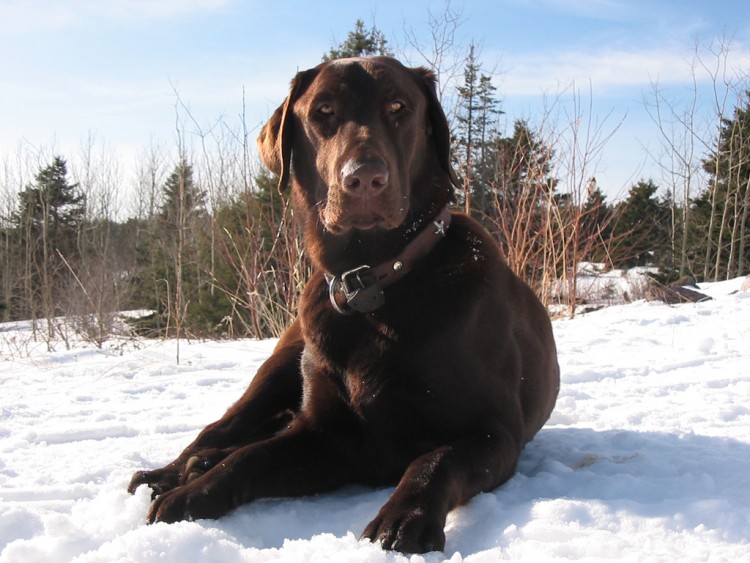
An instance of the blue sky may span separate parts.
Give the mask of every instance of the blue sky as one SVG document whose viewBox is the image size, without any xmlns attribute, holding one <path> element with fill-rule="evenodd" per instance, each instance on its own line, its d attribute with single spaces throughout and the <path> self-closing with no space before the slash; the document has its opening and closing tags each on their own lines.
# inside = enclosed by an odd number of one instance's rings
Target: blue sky
<svg viewBox="0 0 750 563">
<path fill-rule="evenodd" d="M 208 127 L 218 119 L 236 120 L 245 105 L 248 126 L 256 129 L 284 97 L 289 80 L 297 70 L 314 66 L 332 45 L 344 39 L 358 17 L 380 28 L 400 57 L 413 65 L 424 62 L 404 40 L 407 28 L 421 41 L 428 41 L 428 10 L 440 15 L 445 2 L 378 0 L 351 2 L 284 0 L 0 0 L 0 157 L 12 159 L 22 146 L 57 152 L 70 158 L 90 135 L 119 154 L 125 176 L 139 152 L 153 140 L 175 146 L 175 93 L 189 106 L 194 119 Z M 484 71 L 493 74 L 509 125 L 516 118 L 539 119 L 559 93 L 563 109 L 575 90 L 605 132 L 617 129 L 607 143 L 595 170 L 600 185 L 610 194 L 620 193 L 641 176 L 656 176 L 656 168 L 646 154 L 658 148 L 658 133 L 644 110 L 643 99 L 655 79 L 675 100 L 688 99 L 692 84 L 690 65 L 696 42 L 706 47 L 722 35 L 732 40 L 731 65 L 750 73 L 750 3 L 746 0 L 570 0 L 453 0 L 452 6 L 463 13 L 455 42 L 466 47 L 472 39 L 480 44 Z M 700 88 L 710 85 L 700 78 Z"/>
</svg>

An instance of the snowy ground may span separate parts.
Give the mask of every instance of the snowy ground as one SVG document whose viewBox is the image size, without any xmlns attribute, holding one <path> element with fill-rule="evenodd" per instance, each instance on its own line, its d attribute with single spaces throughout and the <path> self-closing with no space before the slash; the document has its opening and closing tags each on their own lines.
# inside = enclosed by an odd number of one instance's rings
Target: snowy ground
<svg viewBox="0 0 750 563">
<path fill-rule="evenodd" d="M 578 265 L 576 272 L 576 281 L 575 290 L 577 300 L 595 308 L 626 303 L 643 298 L 652 282 L 648 274 L 656 274 L 659 269 L 652 267 L 637 267 L 624 270 L 618 269 L 608 270 L 605 264 L 587 262 L 583 262 Z M 551 292 L 552 296 L 560 298 L 564 304 L 569 301 L 568 293 L 572 290 L 564 281 L 560 280 L 552 285 Z M 579 306 L 579 310 L 587 308 Z"/>
<path fill-rule="evenodd" d="M 356 539 L 391 491 L 351 488 L 324 496 L 291 500 L 270 500 L 248 505 L 217 521 L 144 525 L 150 495 L 143 486 L 134 497 L 124 491 L 133 470 L 160 466 L 172 459 L 205 424 L 218 417 L 240 394 L 259 364 L 272 348 L 272 342 L 182 343 L 182 365 L 175 366 L 174 342 L 143 342 L 116 352 L 84 348 L 54 352 L 40 350 L 25 358 L 18 345 L 21 334 L 0 325 L 0 562 L 222 561 L 353 562 L 427 561 L 482 562 L 505 560 L 750 561 L 750 292 L 732 293 L 742 280 L 707 286 L 715 301 L 674 306 L 642 301 L 554 323 L 564 382 L 552 420 L 524 452 L 517 475 L 497 491 L 481 495 L 448 517 L 446 552 L 406 557 Z"/>
</svg>

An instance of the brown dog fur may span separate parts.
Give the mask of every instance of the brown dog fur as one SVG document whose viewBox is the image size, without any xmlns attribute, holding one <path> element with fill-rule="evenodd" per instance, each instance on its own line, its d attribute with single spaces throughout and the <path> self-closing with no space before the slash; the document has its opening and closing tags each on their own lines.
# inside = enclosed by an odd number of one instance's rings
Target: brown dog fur
<svg viewBox="0 0 750 563">
<path fill-rule="evenodd" d="M 559 383 L 555 344 L 547 313 L 530 289 L 509 270 L 494 239 L 473 219 L 455 212 L 445 236 L 403 278 L 383 289 L 384 304 L 371 312 L 342 315 L 333 306 L 324 272 L 337 276 L 350 269 L 392 261 L 451 202 L 455 180 L 449 161 L 449 128 L 435 93 L 433 73 L 424 69 L 409 69 L 392 59 L 380 57 L 329 62 L 297 75 L 286 100 L 266 124 L 258 140 L 262 159 L 285 187 L 291 178 L 295 212 L 302 222 L 306 247 L 316 271 L 305 288 L 297 321 L 289 327 L 242 397 L 220 420 L 208 426 L 176 460 L 162 469 L 135 473 L 129 490 L 145 483 L 153 488 L 155 500 L 148 514 L 148 522 L 219 517 L 242 504 L 263 497 L 310 495 L 354 483 L 376 486 L 396 485 L 395 491 L 362 535 L 384 547 L 409 553 L 444 549 L 446 513 L 481 491 L 491 491 L 513 475 L 522 448 L 546 422 L 555 404 Z"/>
</svg>

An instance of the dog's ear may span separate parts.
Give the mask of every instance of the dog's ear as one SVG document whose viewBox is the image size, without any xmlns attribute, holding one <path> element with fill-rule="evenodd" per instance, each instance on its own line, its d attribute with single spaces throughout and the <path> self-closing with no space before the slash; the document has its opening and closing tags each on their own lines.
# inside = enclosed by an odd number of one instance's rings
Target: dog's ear
<svg viewBox="0 0 750 563">
<path fill-rule="evenodd" d="M 441 165 L 448 176 L 453 186 L 459 187 L 458 179 L 452 166 L 450 155 L 451 135 L 447 120 L 437 95 L 437 80 L 433 71 L 422 67 L 412 69 L 417 73 L 423 82 L 428 105 L 427 111 L 433 142 Z"/>
<path fill-rule="evenodd" d="M 260 156 L 263 163 L 273 174 L 277 175 L 280 179 L 288 175 L 288 163 L 285 162 L 284 149 L 281 145 L 280 140 L 281 137 L 279 133 L 285 116 L 287 103 L 285 102 L 275 110 L 272 116 L 263 127 L 256 141 Z M 282 188 L 281 181 L 278 189 Z"/>
<path fill-rule="evenodd" d="M 317 73 L 317 68 L 305 71 L 299 72 L 292 81 L 289 93 L 285 101 L 274 112 L 270 119 L 263 127 L 257 139 L 257 144 L 262 162 L 268 169 L 279 177 L 278 188 L 282 193 L 288 184 L 291 166 L 294 128 L 293 112 L 294 104 L 298 98 L 302 95 Z"/>
</svg>

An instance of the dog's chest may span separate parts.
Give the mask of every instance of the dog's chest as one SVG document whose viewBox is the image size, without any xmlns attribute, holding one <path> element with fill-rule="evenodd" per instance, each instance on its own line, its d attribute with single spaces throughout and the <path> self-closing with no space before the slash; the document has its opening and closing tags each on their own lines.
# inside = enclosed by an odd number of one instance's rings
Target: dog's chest
<svg viewBox="0 0 750 563">
<path fill-rule="evenodd" d="M 317 319 L 320 323 L 319 328 L 310 332 L 308 340 L 316 349 L 329 369 L 339 372 L 349 372 L 357 374 L 366 374 L 380 371 L 386 365 L 394 361 L 398 355 L 400 347 L 398 330 L 392 326 L 377 320 L 372 315 L 360 315 L 349 317 L 344 317 L 337 314 L 331 314 Z"/>
<path fill-rule="evenodd" d="M 398 328 L 371 315 L 358 314 L 348 317 L 333 313 L 323 313 L 307 321 L 305 333 L 307 356 L 306 364 L 309 370 L 324 372 L 334 383 L 345 400 L 355 406 L 364 406 L 377 400 L 383 388 L 390 384 L 395 372 L 399 371 L 404 361 Z"/>
</svg>

